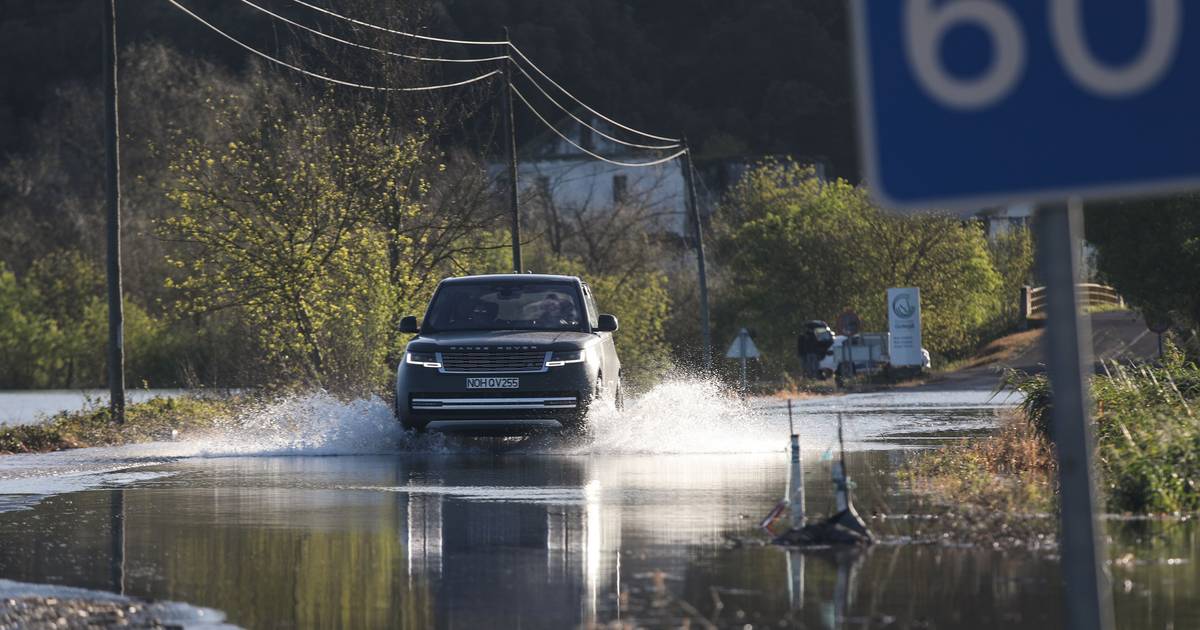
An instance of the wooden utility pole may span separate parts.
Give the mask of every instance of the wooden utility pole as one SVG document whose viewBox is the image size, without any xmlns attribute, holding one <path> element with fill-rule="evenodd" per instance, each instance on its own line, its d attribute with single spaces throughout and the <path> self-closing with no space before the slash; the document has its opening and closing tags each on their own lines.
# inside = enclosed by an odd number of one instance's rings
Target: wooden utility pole
<svg viewBox="0 0 1200 630">
<path fill-rule="evenodd" d="M 110 408 L 113 421 L 121 425 L 125 419 L 125 396 L 123 338 L 123 316 L 120 237 L 119 135 L 116 18 L 116 0 L 101 0 L 103 19 L 102 53 L 104 72 L 106 171 L 105 175 L 107 222 L 107 281 L 109 324 L 108 359 L 108 379 L 110 391 Z"/>
<path fill-rule="evenodd" d="M 700 308 L 702 335 L 704 369 L 706 374 L 712 372 L 712 350 L 705 253 L 704 249 L 701 218 L 696 196 L 693 167 L 690 147 L 685 136 L 683 140 L 684 148 L 681 164 L 684 178 L 686 200 L 693 224 L 693 236 L 695 243 L 698 267 Z"/>
<path fill-rule="evenodd" d="M 517 146 L 511 86 L 514 72 L 513 61 L 506 46 L 505 55 L 504 83 L 501 95 L 502 116 L 504 127 L 504 142 L 508 166 L 508 188 L 511 219 L 512 255 L 514 272 L 521 274 L 524 270 L 521 248 L 521 231 L 518 195 Z M 505 41 L 509 41 L 508 27 L 504 27 Z"/>
</svg>

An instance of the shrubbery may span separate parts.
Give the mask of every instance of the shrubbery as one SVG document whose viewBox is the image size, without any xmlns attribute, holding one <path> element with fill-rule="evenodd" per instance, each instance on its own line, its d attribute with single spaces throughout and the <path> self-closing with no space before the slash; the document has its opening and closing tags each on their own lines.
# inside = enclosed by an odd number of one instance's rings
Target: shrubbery
<svg viewBox="0 0 1200 630">
<path fill-rule="evenodd" d="M 1191 512 L 1200 510 L 1200 416 L 1200 369 L 1170 344 L 1162 364 L 1129 366 L 1114 363 L 1106 367 L 1108 374 L 1092 377 L 1092 387 L 1100 479 L 1110 509 L 1119 512 L 1153 513 L 1166 512 Z M 1027 420 L 1048 443 L 1052 436 L 1050 417 L 1053 400 L 1045 375 L 1010 374 L 1007 380 L 1027 397 L 1020 407 Z"/>
<path fill-rule="evenodd" d="M 719 274 L 719 314 L 726 339 L 741 325 L 756 329 L 767 361 L 773 361 L 775 374 L 784 367 L 795 368 L 794 344 L 801 323 L 812 318 L 833 322 L 845 308 L 859 313 L 866 330 L 887 331 L 886 289 L 890 287 L 921 287 L 924 344 L 931 352 L 952 357 L 963 356 L 1014 322 L 1019 286 L 1027 282 L 1032 262 L 1032 248 L 1025 230 L 1014 230 L 1012 235 L 990 243 L 979 224 L 947 215 L 927 214 L 901 217 L 872 205 L 866 190 L 841 180 L 821 182 L 811 168 L 790 162 L 765 162 L 749 172 L 726 199 L 715 218 L 715 250 Z"/>
</svg>

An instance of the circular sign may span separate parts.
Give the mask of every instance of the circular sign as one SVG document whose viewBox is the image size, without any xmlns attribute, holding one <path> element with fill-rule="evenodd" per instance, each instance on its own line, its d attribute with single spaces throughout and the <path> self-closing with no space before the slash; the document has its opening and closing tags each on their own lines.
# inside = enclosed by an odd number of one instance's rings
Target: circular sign
<svg viewBox="0 0 1200 630">
<path fill-rule="evenodd" d="M 847 336 L 853 336 L 858 334 L 861 328 L 861 321 L 858 315 L 853 310 L 846 310 L 837 317 L 837 329 L 838 333 Z"/>
<path fill-rule="evenodd" d="M 1147 327 L 1151 332 L 1161 335 L 1168 331 L 1173 323 L 1169 317 L 1159 316 L 1151 316 L 1147 315 L 1145 319 Z"/>
</svg>

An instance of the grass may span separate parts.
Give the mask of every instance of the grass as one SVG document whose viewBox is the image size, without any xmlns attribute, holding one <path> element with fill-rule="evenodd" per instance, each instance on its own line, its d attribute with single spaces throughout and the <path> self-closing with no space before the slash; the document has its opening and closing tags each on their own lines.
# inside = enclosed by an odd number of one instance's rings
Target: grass
<svg viewBox="0 0 1200 630">
<path fill-rule="evenodd" d="M 1092 377 L 1092 392 L 1095 404 L 1093 419 L 1097 444 L 1096 459 L 1098 484 L 1109 512 L 1139 514 L 1171 514 L 1200 512 L 1200 416 L 1200 369 L 1170 346 L 1161 365 L 1106 365 L 1107 374 Z M 1004 381 L 1026 396 L 1014 415 L 1006 419 L 998 434 L 925 454 L 912 461 L 904 472 L 918 491 L 949 504 L 967 504 L 1017 512 L 1042 511 L 1054 506 L 1054 462 L 1051 449 L 1053 396 L 1045 376 L 1009 371 Z"/>
<path fill-rule="evenodd" d="M 901 474 L 919 494 L 936 497 L 947 505 L 968 505 L 989 510 L 1013 513 L 1044 513 L 1052 511 L 1056 468 L 1052 450 L 1049 444 L 1021 414 L 1013 412 L 1003 418 L 1000 430 L 996 434 L 981 438 L 969 439 L 925 454 L 916 458 L 902 470 Z"/>
<path fill-rule="evenodd" d="M 1010 362 L 1039 341 L 1043 332 L 1040 328 L 1013 333 L 996 339 L 988 343 L 976 353 L 968 357 L 947 362 L 935 367 L 935 372 L 940 375 L 966 369 L 975 368 Z"/>
<path fill-rule="evenodd" d="M 126 422 L 122 425 L 114 424 L 108 408 L 94 407 L 78 411 L 62 412 L 40 423 L 12 427 L 0 425 L 0 454 L 43 452 L 95 446 L 108 446 L 171 439 L 175 433 L 185 433 L 213 427 L 219 420 L 232 414 L 239 407 L 239 399 L 228 397 L 179 397 L 175 398 L 157 398 L 128 406 L 126 410 Z"/>
</svg>

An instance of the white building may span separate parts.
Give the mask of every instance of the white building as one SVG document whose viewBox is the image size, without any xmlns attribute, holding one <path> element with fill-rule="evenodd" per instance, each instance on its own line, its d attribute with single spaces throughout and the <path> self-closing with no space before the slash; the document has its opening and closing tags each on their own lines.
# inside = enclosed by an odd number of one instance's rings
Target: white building
<svg viewBox="0 0 1200 630">
<path fill-rule="evenodd" d="M 682 236 L 690 236 L 691 222 L 687 210 L 682 161 L 678 159 L 651 166 L 640 167 L 611 164 L 594 158 L 548 130 L 520 147 L 518 154 L 518 190 L 524 213 L 549 212 L 570 218 L 579 215 L 592 218 L 597 213 L 618 213 L 644 224 L 651 230 Z M 669 155 L 679 149 L 656 151 L 630 148 L 611 141 L 572 120 L 559 124 L 559 129 L 577 145 L 615 162 L 637 163 L 653 161 Z M 594 117 L 578 115 L 595 128 L 613 137 L 624 138 L 629 136 Z M 505 164 L 494 164 L 491 170 L 503 180 Z M 652 140 L 629 140 L 643 144 L 670 144 Z"/>
</svg>

